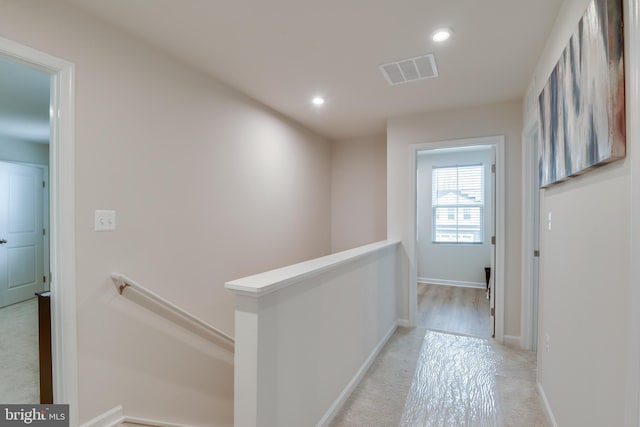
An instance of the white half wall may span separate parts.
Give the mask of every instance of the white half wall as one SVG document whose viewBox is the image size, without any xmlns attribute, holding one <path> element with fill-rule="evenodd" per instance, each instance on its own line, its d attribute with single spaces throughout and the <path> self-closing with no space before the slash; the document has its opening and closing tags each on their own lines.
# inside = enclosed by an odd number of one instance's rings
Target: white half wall
<svg viewBox="0 0 640 427">
<path fill-rule="evenodd" d="M 383 241 L 230 282 L 226 286 L 236 293 L 235 413 L 234 427 L 278 426 L 287 427 L 326 425 L 337 412 L 397 325 L 395 306 L 396 252 L 400 243 Z"/>
</svg>

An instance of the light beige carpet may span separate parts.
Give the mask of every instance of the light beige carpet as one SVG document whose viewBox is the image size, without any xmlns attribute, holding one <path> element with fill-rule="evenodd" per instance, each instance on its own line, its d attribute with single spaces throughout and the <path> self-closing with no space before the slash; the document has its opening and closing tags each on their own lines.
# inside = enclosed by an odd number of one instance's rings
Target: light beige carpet
<svg viewBox="0 0 640 427">
<path fill-rule="evenodd" d="M 37 298 L 32 299 L 0 309 L 0 403 L 39 403 L 38 327 Z"/>
<path fill-rule="evenodd" d="M 496 344 L 494 340 L 443 333 L 422 329 L 408 329 L 400 328 L 390 340 L 356 389 L 332 423 L 334 427 L 364 426 L 371 427 L 404 426 L 535 427 L 550 426 L 535 385 L 535 353 L 510 349 Z"/>
<path fill-rule="evenodd" d="M 399 328 L 384 347 L 362 380 L 333 421 L 331 425 L 335 427 L 368 426 L 398 426 L 402 417 L 405 404 L 420 354 L 426 330 L 419 328 L 412 329 L 406 328 Z"/>
</svg>

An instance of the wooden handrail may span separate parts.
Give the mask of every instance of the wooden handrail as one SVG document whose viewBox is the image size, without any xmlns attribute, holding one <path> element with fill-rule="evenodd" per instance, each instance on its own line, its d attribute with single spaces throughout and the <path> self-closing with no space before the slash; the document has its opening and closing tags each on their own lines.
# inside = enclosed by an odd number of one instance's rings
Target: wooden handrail
<svg viewBox="0 0 640 427">
<path fill-rule="evenodd" d="M 233 350 L 235 345 L 235 340 L 230 336 L 193 315 L 150 290 L 125 275 L 118 273 L 112 273 L 111 277 L 121 296 L 126 288 L 131 288 L 151 301 L 174 314 L 214 336 L 218 340 L 223 342 Z"/>
</svg>

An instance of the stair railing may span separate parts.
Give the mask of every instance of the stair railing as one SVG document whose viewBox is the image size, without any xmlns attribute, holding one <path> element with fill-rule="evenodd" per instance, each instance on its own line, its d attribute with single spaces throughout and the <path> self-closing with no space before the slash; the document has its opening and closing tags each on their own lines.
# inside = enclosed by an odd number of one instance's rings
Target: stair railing
<svg viewBox="0 0 640 427">
<path fill-rule="evenodd" d="M 120 295 L 122 295 L 126 289 L 131 289 L 143 296 L 148 300 L 152 302 L 181 319 L 205 332 L 221 343 L 230 350 L 234 350 L 235 341 L 232 337 L 179 307 L 145 287 L 125 275 L 118 273 L 112 273 L 111 277 Z"/>
</svg>

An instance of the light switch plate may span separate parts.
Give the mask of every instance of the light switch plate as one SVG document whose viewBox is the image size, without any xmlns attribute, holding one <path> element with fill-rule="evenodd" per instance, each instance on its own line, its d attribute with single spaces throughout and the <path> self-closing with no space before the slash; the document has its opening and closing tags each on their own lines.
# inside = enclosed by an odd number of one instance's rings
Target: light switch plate
<svg viewBox="0 0 640 427">
<path fill-rule="evenodd" d="M 95 231 L 115 231 L 116 227 L 116 212 L 113 210 L 95 210 Z"/>
</svg>

